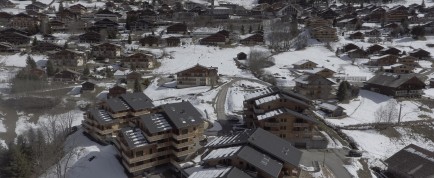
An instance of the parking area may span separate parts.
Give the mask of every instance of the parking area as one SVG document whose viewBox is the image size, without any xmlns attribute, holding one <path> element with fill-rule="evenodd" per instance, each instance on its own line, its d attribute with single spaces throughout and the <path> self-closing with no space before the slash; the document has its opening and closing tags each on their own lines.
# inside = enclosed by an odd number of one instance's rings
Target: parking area
<svg viewBox="0 0 434 178">
<path fill-rule="evenodd" d="M 303 153 L 300 163 L 301 164 L 308 167 L 314 167 L 315 162 L 319 162 L 317 163 L 321 164 L 325 163 L 325 167 L 326 166 L 332 171 L 335 176 L 335 177 L 342 178 L 350 178 L 352 177 L 348 171 L 344 168 L 344 160 L 347 159 L 346 154 L 347 154 L 349 150 L 343 149 L 326 149 L 322 150 L 301 150 Z"/>
</svg>

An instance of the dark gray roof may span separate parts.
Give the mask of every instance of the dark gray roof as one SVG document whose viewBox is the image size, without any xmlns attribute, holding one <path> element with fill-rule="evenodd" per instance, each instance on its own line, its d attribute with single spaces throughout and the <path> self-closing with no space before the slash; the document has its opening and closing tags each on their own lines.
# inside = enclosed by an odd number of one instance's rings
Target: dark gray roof
<svg viewBox="0 0 434 178">
<path fill-rule="evenodd" d="M 229 173 L 222 177 L 223 178 L 252 178 L 251 176 L 239 169 L 235 167 L 233 167 L 230 171 Z"/>
<path fill-rule="evenodd" d="M 410 144 L 387 159 L 385 161 L 390 169 L 400 172 L 407 175 L 407 177 L 434 177 L 434 152 L 427 150 L 412 144 Z"/>
<path fill-rule="evenodd" d="M 257 128 L 253 134 L 252 134 L 248 140 L 250 144 L 251 144 L 256 148 L 257 148 L 269 154 L 275 158 L 283 162 L 288 163 L 294 166 L 298 166 L 301 158 L 302 152 L 300 151 L 296 148 L 291 145 L 291 143 L 285 140 L 280 138 L 273 134 L 260 128 Z"/>
<path fill-rule="evenodd" d="M 209 168 L 200 170 L 192 173 L 189 177 L 190 178 L 252 178 L 251 176 L 246 173 L 235 167 L 224 167 L 220 168 Z"/>
<path fill-rule="evenodd" d="M 138 128 L 126 127 L 125 127 L 120 130 L 123 137 L 127 143 L 128 147 L 131 149 L 132 149 L 145 146 L 149 144 L 144 135 L 143 131 Z"/>
<path fill-rule="evenodd" d="M 272 158 L 266 154 L 262 153 L 259 151 L 255 149 L 248 146 L 246 146 L 237 154 L 239 158 L 245 161 L 251 165 L 273 177 L 278 177 L 282 169 L 283 165 L 278 161 Z"/>
<path fill-rule="evenodd" d="M 189 102 L 186 102 L 182 101 L 184 102 L 166 104 L 161 106 L 161 107 L 166 114 L 168 118 L 168 120 L 172 123 L 174 127 L 178 129 L 187 127 L 195 125 L 203 124 L 204 120 L 203 122 L 202 116 L 193 105 Z"/>
<path fill-rule="evenodd" d="M 279 109 L 272 110 L 265 113 L 257 116 L 258 120 L 260 120 L 272 118 L 279 115 L 285 114 L 289 114 L 297 118 L 299 118 L 305 120 L 309 122 L 318 123 L 318 121 L 308 116 L 297 112 L 289 109 L 287 108 L 277 108 Z"/>
<path fill-rule="evenodd" d="M 140 92 L 135 92 L 137 93 L 129 93 L 123 94 L 119 97 L 123 100 L 135 111 L 153 108 L 154 106 L 151 99 L 146 95 L 145 94 Z"/>
<path fill-rule="evenodd" d="M 108 111 L 97 109 L 98 108 L 93 108 L 89 110 L 90 114 L 98 123 L 103 124 L 108 124 L 113 123 L 116 121 L 106 112 Z"/>
<path fill-rule="evenodd" d="M 126 111 L 130 109 L 130 107 L 122 100 L 118 98 L 111 98 L 106 101 L 108 107 L 114 112 Z"/>
<path fill-rule="evenodd" d="M 168 123 L 167 119 L 164 114 L 160 113 L 156 113 L 154 114 L 149 114 L 141 116 L 140 117 L 140 122 L 142 122 L 145 128 L 152 134 L 165 131 L 167 130 L 171 130 L 172 128 L 172 126 Z"/>
<path fill-rule="evenodd" d="M 207 143 L 208 144 L 204 147 L 218 148 L 230 146 L 234 146 L 243 144 L 247 143 L 248 139 L 253 133 L 256 130 L 250 129 L 248 129 L 246 130 L 234 133 L 233 135 L 227 135 L 218 137 L 211 141 Z"/>
<path fill-rule="evenodd" d="M 420 81 L 418 74 L 401 74 L 383 73 L 379 73 L 366 82 L 366 83 L 389 87 L 396 88 L 400 86 L 409 80 L 414 77 L 418 78 Z"/>
</svg>

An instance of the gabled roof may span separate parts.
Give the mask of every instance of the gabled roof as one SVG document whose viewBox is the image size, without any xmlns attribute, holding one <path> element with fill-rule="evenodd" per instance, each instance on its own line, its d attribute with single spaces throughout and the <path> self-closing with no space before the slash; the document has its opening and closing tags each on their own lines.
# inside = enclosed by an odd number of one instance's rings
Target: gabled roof
<svg viewBox="0 0 434 178">
<path fill-rule="evenodd" d="M 434 177 L 434 152 L 425 149 L 415 145 L 410 144 L 393 155 L 387 159 L 385 161 L 390 169 L 406 174 L 409 177 L 421 177 L 430 178 Z"/>
<path fill-rule="evenodd" d="M 280 108 L 278 109 L 272 110 L 261 115 L 259 115 L 257 116 L 258 120 L 262 120 L 267 119 L 281 115 L 286 114 L 292 115 L 293 116 L 297 118 L 299 118 L 305 120 L 309 122 L 318 123 L 316 120 L 308 116 L 291 110 L 287 108 Z"/>
<path fill-rule="evenodd" d="M 179 74 L 177 73 L 182 73 L 195 68 L 199 68 L 203 70 L 208 70 L 206 71 L 211 70 L 215 70 L 218 68 L 216 67 L 208 67 L 198 64 L 196 64 L 196 65 L 180 71 L 175 73 Z"/>
<path fill-rule="evenodd" d="M 209 152 L 202 160 L 207 161 L 207 160 L 218 159 L 224 159 L 229 158 L 233 156 L 241 150 L 242 146 L 235 146 L 233 147 L 221 148 L 215 149 Z"/>
<path fill-rule="evenodd" d="M 130 109 L 130 108 L 127 104 L 127 103 L 122 100 L 118 98 L 111 98 L 107 100 L 106 103 L 110 109 L 114 112 L 126 111 Z"/>
<path fill-rule="evenodd" d="M 304 74 L 306 75 L 301 75 L 301 76 L 293 80 L 296 81 L 294 82 L 305 84 L 310 84 L 318 80 L 326 81 L 329 85 L 331 85 L 335 84 L 334 82 L 326 78 L 316 74 Z"/>
<path fill-rule="evenodd" d="M 151 99 L 146 95 L 144 93 L 138 92 L 134 92 L 136 93 L 129 93 L 123 94 L 119 97 L 123 100 L 128 104 L 130 108 L 136 111 L 142 110 L 145 109 L 150 109 L 154 107 L 154 106 Z"/>
<path fill-rule="evenodd" d="M 149 143 L 147 139 L 146 139 L 143 132 L 140 128 L 124 127 L 125 128 L 121 128 L 120 131 L 123 137 L 127 143 L 128 148 L 133 149 L 145 146 L 150 144 Z"/>
<path fill-rule="evenodd" d="M 318 64 L 309 60 L 304 59 L 304 60 L 297 61 L 297 62 L 292 65 L 302 65 L 308 63 L 312 63 L 316 65 Z"/>
<path fill-rule="evenodd" d="M 171 128 L 173 127 L 169 124 L 168 119 L 163 113 L 157 113 L 153 114 L 148 114 L 141 116 L 139 121 L 143 123 L 144 127 L 152 134 L 159 133 L 157 132 L 162 132 L 173 129 Z"/>
<path fill-rule="evenodd" d="M 396 88 L 400 86 L 409 80 L 415 78 L 424 84 L 424 82 L 423 81 L 419 79 L 419 75 L 417 74 L 397 74 L 383 73 L 379 73 L 365 83 L 372 84 L 388 87 Z"/>
<path fill-rule="evenodd" d="M 212 168 L 200 170 L 195 172 L 191 174 L 188 178 L 252 178 L 251 176 L 239 169 L 235 167 L 226 167 L 222 168 Z"/>
<path fill-rule="evenodd" d="M 211 141 L 207 143 L 206 147 L 218 148 L 222 147 L 233 146 L 239 145 L 247 143 L 248 138 L 252 135 L 255 130 L 249 129 L 246 130 L 234 133 L 233 135 L 227 135 L 218 137 Z"/>
<path fill-rule="evenodd" d="M 89 110 L 89 112 L 96 121 L 101 124 L 107 124 L 114 123 L 115 121 L 107 112 L 107 111 L 94 108 L 93 108 Z"/>
<path fill-rule="evenodd" d="M 178 129 L 196 125 L 203 124 L 204 120 L 203 122 L 202 116 L 199 112 L 191 103 L 187 101 L 187 102 L 172 103 L 163 105 L 161 107 L 165 113 L 168 117 L 169 120 L 177 130 Z"/>
<path fill-rule="evenodd" d="M 248 140 L 250 144 L 262 151 L 268 153 L 276 159 L 281 161 L 295 166 L 299 165 L 302 153 L 289 142 L 269 132 L 264 130 L 261 128 L 257 128 L 254 133 L 250 136 Z"/>
<path fill-rule="evenodd" d="M 264 172 L 272 177 L 279 177 L 279 175 L 283 167 L 282 163 L 272 158 L 266 154 L 264 154 L 248 146 L 245 146 L 237 155 L 239 158 L 243 160 Z"/>
</svg>

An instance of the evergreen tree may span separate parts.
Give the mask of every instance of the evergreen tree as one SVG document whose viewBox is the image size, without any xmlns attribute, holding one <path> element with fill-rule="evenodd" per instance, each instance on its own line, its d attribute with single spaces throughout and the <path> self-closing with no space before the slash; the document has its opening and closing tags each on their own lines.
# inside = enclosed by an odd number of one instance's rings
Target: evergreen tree
<svg viewBox="0 0 434 178">
<path fill-rule="evenodd" d="M 425 7 L 425 2 L 426 1 L 422 0 L 421 6 L 424 7 Z"/>
<path fill-rule="evenodd" d="M 249 29 L 249 34 L 252 33 L 253 29 L 252 31 L 252 26 L 250 24 Z"/>
<path fill-rule="evenodd" d="M 136 71 L 137 68 L 135 64 L 131 63 L 130 69 L 133 71 Z"/>
<path fill-rule="evenodd" d="M 132 44 L 131 34 L 129 34 L 128 37 L 128 44 Z"/>
<path fill-rule="evenodd" d="M 136 92 L 142 92 L 141 84 L 140 83 L 138 79 L 135 79 L 134 83 L 134 87 L 133 91 Z"/>
<path fill-rule="evenodd" d="M 90 70 L 88 66 L 85 66 L 84 70 L 83 71 L 83 75 L 85 76 L 89 76 L 90 74 Z"/>
<path fill-rule="evenodd" d="M 28 157 L 25 153 L 23 149 L 19 146 L 12 143 L 8 146 L 9 148 L 8 155 L 7 155 L 9 159 L 8 163 L 5 167 L 1 168 L 4 169 L 2 171 L 5 176 L 5 177 L 18 178 L 23 178 L 30 177 L 31 175 L 31 162 Z"/>
<path fill-rule="evenodd" d="M 233 25 L 234 24 L 230 23 L 228 28 L 231 33 L 233 30 Z"/>
<path fill-rule="evenodd" d="M 240 29 L 242 35 L 246 34 L 245 33 L 244 25 L 242 25 L 241 27 L 241 31 Z"/>
<path fill-rule="evenodd" d="M 54 76 L 55 72 L 55 69 L 54 68 L 51 60 L 48 60 L 46 64 L 46 70 L 47 74 L 49 77 Z"/>
<path fill-rule="evenodd" d="M 339 86 L 337 91 L 336 96 L 338 100 L 339 101 L 341 102 L 346 100 L 348 99 L 348 95 L 350 87 L 350 84 L 346 81 L 342 81 Z"/>
<path fill-rule="evenodd" d="M 32 42 L 32 46 L 36 46 L 37 42 L 37 41 L 36 37 L 34 37 Z"/>
<path fill-rule="evenodd" d="M 150 80 L 149 79 L 145 79 L 142 84 L 147 88 L 150 84 Z"/>
<path fill-rule="evenodd" d="M 58 8 L 59 13 L 60 11 L 61 13 L 64 9 L 63 4 L 61 1 Z"/>
<path fill-rule="evenodd" d="M 36 62 L 34 60 L 31 56 L 28 56 L 26 62 L 27 66 L 31 69 L 35 69 L 37 66 Z"/>
<path fill-rule="evenodd" d="M 257 31 L 261 31 L 261 25 L 258 25 Z"/>
<path fill-rule="evenodd" d="M 68 48 L 68 42 L 65 42 L 63 48 L 66 49 Z"/>
<path fill-rule="evenodd" d="M 113 73 L 107 66 L 105 71 L 106 75 L 106 78 L 112 78 L 113 77 Z"/>
</svg>

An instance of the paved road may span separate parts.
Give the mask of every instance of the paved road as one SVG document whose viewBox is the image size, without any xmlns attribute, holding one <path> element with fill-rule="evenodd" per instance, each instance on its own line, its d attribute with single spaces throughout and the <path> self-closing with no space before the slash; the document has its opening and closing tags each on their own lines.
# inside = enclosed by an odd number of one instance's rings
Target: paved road
<svg viewBox="0 0 434 178">
<path fill-rule="evenodd" d="M 336 149 L 329 149 L 325 150 L 301 150 L 303 153 L 300 164 L 307 166 L 313 166 L 313 161 L 317 161 L 321 164 L 323 164 L 323 160 L 325 160 L 325 164 L 335 175 L 335 177 L 340 178 L 352 178 L 351 174 L 343 167 L 344 163 L 343 160 L 346 159 L 345 155 L 347 152 L 346 150 Z"/>
<path fill-rule="evenodd" d="M 221 86 L 221 90 L 217 93 L 215 104 L 214 106 L 217 114 L 217 121 L 221 124 L 222 128 L 222 130 L 217 134 L 222 135 L 231 131 L 232 129 L 232 124 L 227 120 L 227 116 L 225 112 L 226 97 L 228 92 L 229 88 L 233 86 L 233 84 L 239 81 L 246 80 L 252 82 L 259 83 L 268 86 L 270 86 L 270 84 L 266 82 L 256 79 L 234 77 L 234 78 Z"/>
</svg>

